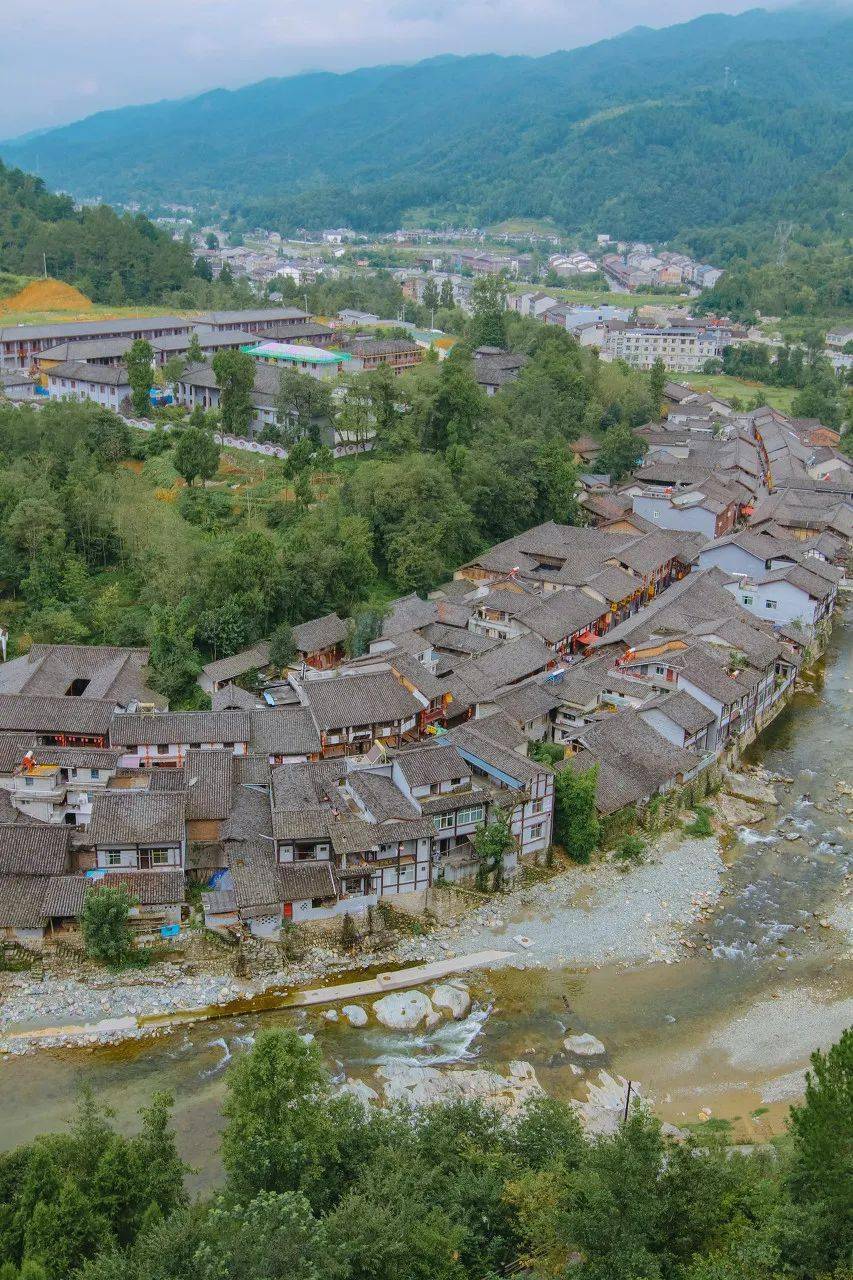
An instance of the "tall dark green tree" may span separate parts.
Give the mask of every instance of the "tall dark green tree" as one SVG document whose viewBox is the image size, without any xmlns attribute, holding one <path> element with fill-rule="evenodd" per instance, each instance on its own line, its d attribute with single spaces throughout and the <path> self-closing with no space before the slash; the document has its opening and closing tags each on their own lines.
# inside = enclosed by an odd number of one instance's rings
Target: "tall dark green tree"
<svg viewBox="0 0 853 1280">
<path fill-rule="evenodd" d="M 131 389 L 131 399 L 134 412 L 139 416 L 147 416 L 150 412 L 150 391 L 154 381 L 153 359 L 154 355 L 153 348 L 149 342 L 143 339 L 137 339 L 132 344 L 125 357 L 128 379 Z"/>
<path fill-rule="evenodd" d="M 212 366 L 220 392 L 220 408 L 223 432 L 242 437 L 250 435 L 254 412 L 252 397 L 257 366 L 253 357 L 238 350 L 222 350 L 213 355 Z"/>
</svg>

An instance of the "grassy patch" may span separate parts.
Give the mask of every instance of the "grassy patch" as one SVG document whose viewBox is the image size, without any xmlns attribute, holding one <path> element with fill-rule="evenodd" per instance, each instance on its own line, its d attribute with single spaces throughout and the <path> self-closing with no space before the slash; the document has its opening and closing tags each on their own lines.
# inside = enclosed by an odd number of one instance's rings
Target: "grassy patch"
<svg viewBox="0 0 853 1280">
<path fill-rule="evenodd" d="M 707 806 L 697 805 L 695 809 L 695 820 L 689 824 L 685 825 L 684 830 L 687 834 L 697 837 L 707 837 L 713 835 L 713 827 L 711 819 L 711 811 Z"/>
<path fill-rule="evenodd" d="M 760 394 L 767 404 L 786 413 L 790 412 L 792 402 L 797 393 L 795 388 L 769 386 L 760 382 L 735 378 L 727 375 L 715 375 L 693 374 L 678 377 L 680 381 L 684 381 L 698 392 L 709 392 L 731 400 L 735 396 L 745 403 L 751 400 L 755 395 Z"/>
</svg>

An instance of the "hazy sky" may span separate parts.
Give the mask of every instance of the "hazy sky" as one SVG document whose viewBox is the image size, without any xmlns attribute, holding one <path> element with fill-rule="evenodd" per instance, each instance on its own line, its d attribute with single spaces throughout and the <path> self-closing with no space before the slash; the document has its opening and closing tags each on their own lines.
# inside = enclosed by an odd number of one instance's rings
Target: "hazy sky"
<svg viewBox="0 0 853 1280">
<path fill-rule="evenodd" d="M 413 61 L 440 53 L 540 53 L 583 45 L 640 24 L 662 27 L 711 11 L 739 12 L 763 0 L 661 0 L 654 6 L 634 0 L 313 0 L 299 5 L 287 0 L 41 0 L 35 10 L 14 0 L 0 0 L 0 138 L 79 118 L 105 108 L 193 94 L 217 86 L 233 87 L 264 78 L 317 69 L 342 70 L 397 61 Z"/>
</svg>

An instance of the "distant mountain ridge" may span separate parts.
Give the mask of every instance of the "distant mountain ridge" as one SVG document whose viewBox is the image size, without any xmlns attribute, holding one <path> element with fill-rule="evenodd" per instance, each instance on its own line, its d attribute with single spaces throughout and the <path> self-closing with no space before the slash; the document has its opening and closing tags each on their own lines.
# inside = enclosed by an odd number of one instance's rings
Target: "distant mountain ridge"
<svg viewBox="0 0 853 1280">
<path fill-rule="evenodd" d="M 541 57 L 444 56 L 408 66 L 373 67 L 341 75 L 318 72 L 102 114 L 0 148 L 6 161 L 37 171 L 51 185 L 115 201 L 180 201 L 281 229 L 346 223 L 368 230 L 388 230 L 408 216 L 455 219 L 482 225 L 512 216 L 551 216 L 565 228 L 595 227 L 615 235 L 660 239 L 787 216 L 836 231 L 850 200 L 850 143 L 853 112 L 853 19 L 835 10 L 793 9 L 707 16 L 660 31 L 642 27 L 591 46 Z"/>
</svg>

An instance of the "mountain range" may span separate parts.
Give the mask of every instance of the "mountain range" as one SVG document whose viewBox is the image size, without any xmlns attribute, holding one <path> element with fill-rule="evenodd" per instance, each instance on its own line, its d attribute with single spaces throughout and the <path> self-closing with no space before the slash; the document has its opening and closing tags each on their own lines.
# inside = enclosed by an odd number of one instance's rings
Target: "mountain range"
<svg viewBox="0 0 853 1280">
<path fill-rule="evenodd" d="M 218 216 L 286 230 L 343 224 L 380 232 L 410 221 L 453 221 L 484 225 L 510 217 L 549 217 L 566 230 L 585 229 L 654 240 L 691 237 L 708 249 L 738 228 L 769 227 L 783 217 L 827 233 L 838 233 L 850 208 L 853 89 L 853 17 L 840 10 L 796 8 L 709 16 L 659 30 L 640 28 L 590 46 L 540 57 L 445 56 L 408 66 L 380 66 L 344 74 L 314 73 L 269 80 L 233 91 L 217 90 L 188 99 L 102 112 L 79 122 L 0 146 L 5 161 L 37 173 L 52 187 L 116 202 L 186 203 Z"/>
</svg>

